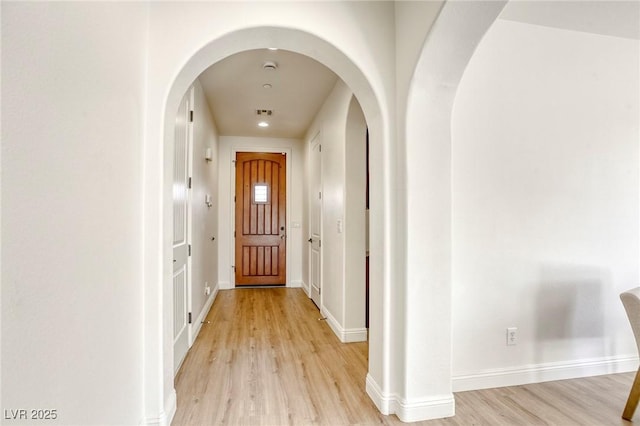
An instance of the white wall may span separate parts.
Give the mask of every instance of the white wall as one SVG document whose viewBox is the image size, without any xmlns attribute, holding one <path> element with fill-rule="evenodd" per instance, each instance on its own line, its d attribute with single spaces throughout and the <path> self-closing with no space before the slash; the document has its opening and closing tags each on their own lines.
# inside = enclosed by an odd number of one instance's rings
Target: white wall
<svg viewBox="0 0 640 426">
<path fill-rule="evenodd" d="M 367 231 L 366 214 L 366 141 L 367 125 L 361 108 L 356 98 L 352 96 L 349 105 L 345 133 L 345 220 L 343 226 L 345 249 L 345 268 L 343 286 L 344 301 L 343 305 L 344 315 L 344 327 L 349 341 L 366 340 L 365 316 L 366 300 L 366 235 Z"/>
<path fill-rule="evenodd" d="M 213 299 L 217 287 L 218 271 L 218 173 L 218 135 L 200 81 L 196 80 L 193 85 L 194 91 L 194 108 L 192 162 L 192 224 L 191 241 L 192 247 L 191 310 L 194 322 L 193 326 L 199 329 L 201 320 Z M 212 161 L 205 161 L 205 155 L 207 148 L 211 148 L 212 156 Z M 205 203 L 205 195 L 211 196 L 212 207 L 208 207 Z M 208 284 L 211 291 L 209 298 L 205 294 L 205 288 Z"/>
<path fill-rule="evenodd" d="M 57 410 L 58 420 L 49 424 L 139 424 L 143 417 L 142 238 L 142 151 L 145 128 L 145 65 L 147 6 L 139 3 L 2 3 L 2 356 L 2 409 L 39 408 Z M 27 423 L 4 421 L 8 424 Z"/>
<path fill-rule="evenodd" d="M 639 101 L 638 41 L 497 20 L 471 60 L 460 85 L 452 118 L 453 270 L 453 372 L 456 390 L 561 378 L 635 368 L 635 346 L 618 294 L 638 284 L 639 229 L 638 128 Z M 506 346 L 505 327 L 518 327 L 518 345 Z M 549 365 L 557 368 L 555 372 L 544 372 Z M 591 361 L 595 366 L 580 366 Z"/>
<path fill-rule="evenodd" d="M 306 247 L 306 240 L 302 233 L 302 195 L 304 180 L 303 168 L 304 164 L 302 143 L 299 139 L 221 136 L 219 146 L 219 270 L 218 281 L 221 289 L 234 288 L 235 284 L 235 277 L 232 267 L 234 260 L 233 220 L 234 210 L 233 196 L 235 187 L 235 169 L 232 162 L 235 158 L 235 152 L 249 152 L 256 151 L 273 152 L 283 149 L 291 151 L 291 158 L 287 158 L 287 182 L 288 188 L 287 221 L 287 286 L 299 288 L 302 284 L 302 264 L 303 240 Z M 301 226 L 293 227 L 294 222 Z"/>
<path fill-rule="evenodd" d="M 426 39 L 437 47 L 423 50 L 407 96 L 406 151 L 397 155 L 395 117 L 396 90 L 411 70 L 411 51 L 396 55 L 399 26 L 408 21 L 393 16 L 414 16 L 390 2 L 259 2 L 247 13 L 247 3 L 165 3 L 141 4 L 2 3 L 2 198 L 2 407 L 53 405 L 60 410 L 60 422 L 74 424 L 161 422 L 170 418 L 173 383 L 170 330 L 170 220 L 170 124 L 181 95 L 207 65 L 239 50 L 275 44 L 313 56 L 337 72 L 359 99 L 372 130 L 372 313 L 370 366 L 367 389 L 383 412 L 400 411 L 404 418 L 437 414 L 439 401 L 450 411 L 449 296 L 449 219 L 453 226 L 453 280 L 473 295 L 475 282 L 499 284 L 500 293 L 486 292 L 483 300 L 497 307 L 495 319 L 474 311 L 489 331 L 476 348 L 478 362 L 467 359 L 461 345 L 472 338 L 468 325 L 474 318 L 457 315 L 468 300 L 461 290 L 454 293 L 454 373 L 472 375 L 502 367 L 521 369 L 525 362 L 550 363 L 616 359 L 632 352 L 631 336 L 616 298 L 618 290 L 637 285 L 637 182 L 624 173 L 637 174 L 636 149 L 628 140 L 638 140 L 637 121 L 620 118 L 638 114 L 637 98 L 625 109 L 615 102 L 637 92 L 637 75 L 610 76 L 614 65 L 623 70 L 639 57 L 637 42 L 628 53 L 625 40 L 541 32 L 541 42 L 519 52 L 508 39 L 495 54 L 498 77 L 535 75 L 545 84 L 525 102 L 482 73 L 467 76 L 455 109 L 453 169 L 449 149 L 447 108 L 467 54 L 501 5 L 483 15 L 472 9 L 482 2 L 446 2 L 455 11 L 443 18 L 468 20 L 468 24 Z M 556 290 L 561 282 L 561 300 L 572 302 L 573 289 L 581 291 L 573 313 L 584 320 L 587 306 L 604 322 L 586 330 L 582 322 L 560 330 L 568 335 L 547 334 L 538 314 L 525 306 L 519 313 L 489 297 L 531 298 L 553 312 L 542 289 Z M 498 156 L 520 164 L 522 151 L 535 160 L 514 171 L 480 151 L 477 165 L 461 147 L 478 150 L 474 143 L 496 150 Z M 494 353 L 492 348 L 507 323 L 520 327 L 520 344 L 511 352 Z M 512 134 L 491 134 L 497 129 L 519 131 L 524 127 L 535 131 L 537 145 L 523 145 L 514 153 L 506 142 Z M 528 111 L 533 118 L 517 116 L 494 99 L 496 93 Z M 555 181 L 546 189 L 533 177 L 536 165 Z M 499 175 L 514 179 L 516 198 L 504 198 L 510 188 Z M 487 102 L 474 101 L 469 94 L 494 90 Z M 477 115 L 502 123 L 494 129 L 484 129 Z M 557 66 L 550 74 L 535 60 L 536 55 Z M 590 143 L 576 157 L 577 133 Z M 479 225 L 495 225 L 497 237 L 488 238 Z M 491 203 L 477 204 L 480 189 L 493 197 Z M 453 176 L 455 210 L 450 210 L 450 170 Z M 396 218 L 396 200 L 406 206 L 406 216 Z M 598 113 L 584 121 L 575 116 L 591 108 Z M 536 197 L 551 208 L 542 212 L 530 201 Z M 611 144 L 611 128 L 618 129 L 620 144 Z M 516 60 L 529 59 L 532 71 L 524 69 Z M 406 176 L 406 187 L 397 184 L 397 173 Z M 475 168 L 480 170 L 477 183 L 470 181 Z M 472 249 L 486 241 L 488 252 Z M 466 125 L 477 131 L 472 143 Z M 77 398 L 101 392 L 96 399 Z M 543 118 L 553 125 L 538 128 Z M 582 189 L 586 176 L 593 185 Z M 526 90 L 526 84 L 505 87 Z M 598 57 L 596 67 L 586 59 Z"/>
<path fill-rule="evenodd" d="M 305 149 L 308 160 L 311 140 L 319 132 L 322 145 L 322 164 L 321 168 L 322 190 L 322 270 L 321 311 L 327 316 L 329 324 L 342 341 L 353 341 L 366 340 L 366 331 L 364 321 L 365 295 L 364 291 L 365 255 L 365 173 L 366 159 L 365 152 L 366 122 L 357 101 L 352 106 L 353 94 L 342 80 L 338 80 L 307 131 Z M 360 130 L 360 140 L 354 135 Z M 311 235 L 307 223 L 306 235 Z M 308 256 L 308 246 L 304 253 Z"/>
<path fill-rule="evenodd" d="M 333 89 L 323 104 L 312 124 L 309 128 L 305 139 L 309 142 L 314 135 L 319 132 L 322 145 L 321 163 L 322 189 L 322 262 L 321 277 L 322 283 L 321 296 L 322 304 L 321 309 L 329 318 L 332 323 L 344 324 L 343 310 L 344 252 L 344 234 L 338 233 L 337 224 L 339 220 L 344 222 L 345 148 L 345 133 L 348 108 L 352 94 L 342 80 L 338 80 Z M 307 158 L 310 143 L 306 143 Z M 306 229 L 307 235 L 310 235 L 310 230 Z"/>
<path fill-rule="evenodd" d="M 90 412 L 102 422 L 137 423 L 133 418 L 143 412 L 144 422 L 167 422 L 174 406 L 171 333 L 170 248 L 171 211 L 170 206 L 171 128 L 179 100 L 200 72 L 214 61 L 241 50 L 275 44 L 311 56 L 335 70 L 357 96 L 370 124 L 372 177 L 371 242 L 372 276 L 372 316 L 367 389 L 385 413 L 399 390 L 390 378 L 391 364 L 396 362 L 389 330 L 392 317 L 400 322 L 390 303 L 396 266 L 391 254 L 396 253 L 395 188 L 394 102 L 395 73 L 394 8 L 393 2 L 258 2 L 249 10 L 246 3 L 167 3 L 102 5 L 52 3 L 15 5 L 3 2 L 3 105 L 11 104 L 6 122 L 15 117 L 37 123 L 13 139 L 10 124 L 3 131 L 3 164 L 12 164 L 3 171 L 3 265 L 11 265 L 14 270 L 3 273 L 3 298 L 17 274 L 28 279 L 29 285 L 18 288 L 35 294 L 30 308 L 55 325 L 62 323 L 84 339 L 87 325 L 95 325 L 101 312 L 105 318 L 90 331 L 101 337 L 94 349 L 110 345 L 97 355 L 104 395 L 113 405 L 98 409 L 81 398 L 64 404 L 82 404 L 77 418 L 65 419 L 80 424 L 92 423 L 82 415 Z M 60 194 L 42 189 L 65 182 L 68 193 L 61 201 L 48 203 L 46 218 L 56 217 L 57 230 L 19 227 L 13 222 L 27 223 L 35 212 L 25 212 L 11 200 L 18 192 L 32 196 L 29 205 L 52 201 L 40 194 Z M 40 283 L 61 276 L 70 277 L 61 296 L 76 311 L 48 305 Z M 89 380 L 85 372 L 97 364 L 83 358 L 63 382 L 83 391 Z M 95 275 L 112 277 L 118 285 L 109 289 L 77 286 Z M 21 271 L 26 252 L 34 259 L 31 247 L 38 247 L 43 269 Z M 69 350 L 78 353 L 81 345 L 72 339 L 62 352 L 44 363 L 43 368 L 61 362 Z M 23 141 L 54 140 L 57 145 L 27 152 Z M 52 243 L 45 249 L 39 235 L 47 235 L 48 241 L 64 241 L 77 251 L 76 257 Z M 69 219 L 70 213 L 86 219 L 88 210 L 97 217 L 94 224 Z M 15 309 L 3 314 L 3 329 L 12 325 Z M 57 168 L 51 159 L 71 159 L 73 167 Z M 16 230 L 35 232 L 17 244 Z M 40 369 L 29 376 L 42 388 Z M 127 314 L 106 320 L 113 310 Z M 18 13 L 17 9 L 39 11 L 33 15 Z M 113 205 L 122 206 L 118 211 L 106 211 Z M 140 328 L 134 333 L 128 328 L 135 323 Z M 78 317 L 91 319 L 82 323 L 74 322 Z M 20 148 L 12 152 L 12 139 Z M 31 381 L 22 383 L 31 392 Z M 20 324 L 32 331 L 25 320 Z"/>
<path fill-rule="evenodd" d="M 437 18 L 445 0 L 431 0 L 429 1 L 394 1 L 395 35 L 396 69 L 396 79 L 397 83 L 396 90 L 398 114 L 403 114 L 406 106 L 406 97 L 417 62 L 430 29 Z M 403 133 L 401 126 L 398 130 Z"/>
<path fill-rule="evenodd" d="M 476 47 L 504 6 L 504 1 L 485 2 L 446 2 L 431 30 L 417 64 L 408 95 L 405 126 L 406 148 L 403 173 L 406 180 L 406 197 L 400 201 L 406 206 L 406 222 L 399 224 L 400 232 L 405 233 L 405 254 L 400 260 L 406 269 L 404 293 L 400 295 L 398 314 L 403 318 L 394 324 L 394 330 L 400 337 L 396 346 L 399 360 L 394 365 L 394 375 L 400 389 L 396 412 L 401 419 L 408 421 L 451 416 L 455 410 L 451 382 L 451 318 L 452 312 L 451 263 L 451 122 L 452 106 L 461 77 Z"/>
</svg>

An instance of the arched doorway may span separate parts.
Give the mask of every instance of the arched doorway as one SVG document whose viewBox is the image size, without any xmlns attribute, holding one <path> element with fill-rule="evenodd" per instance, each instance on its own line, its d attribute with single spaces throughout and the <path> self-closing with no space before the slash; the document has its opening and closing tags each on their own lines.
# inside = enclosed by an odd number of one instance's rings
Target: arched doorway
<svg viewBox="0 0 640 426">
<path fill-rule="evenodd" d="M 391 320 L 384 302 L 388 293 L 391 244 L 388 240 L 388 196 L 385 182 L 389 175 L 388 162 L 384 153 L 388 144 L 388 137 L 384 131 L 388 127 L 382 106 L 367 77 L 350 59 L 335 46 L 311 34 L 299 30 L 277 27 L 258 27 L 233 32 L 209 42 L 191 56 L 181 68 L 167 92 L 163 111 L 164 115 L 162 136 L 163 142 L 161 203 L 164 214 L 161 221 L 160 241 L 162 245 L 161 272 L 162 287 L 158 294 L 145 296 L 153 310 L 158 309 L 162 324 L 161 330 L 156 330 L 145 344 L 147 352 L 160 351 L 161 359 L 148 355 L 145 382 L 146 389 L 159 389 L 160 395 L 147 395 L 148 411 L 163 412 L 163 416 L 170 418 L 175 405 L 172 369 L 173 360 L 169 327 L 172 322 L 172 297 L 169 271 L 171 270 L 170 240 L 167 236 L 171 234 L 171 178 L 175 112 L 184 93 L 192 82 L 209 66 L 231 55 L 245 50 L 274 47 L 288 50 L 308 56 L 322 63 L 338 75 L 350 88 L 359 101 L 369 126 L 371 149 L 370 165 L 371 169 L 371 215 L 370 222 L 371 236 L 370 253 L 372 266 L 370 288 L 369 368 L 367 383 L 375 383 L 376 387 L 386 392 L 389 367 L 387 323 Z M 148 281 L 147 288 L 157 292 L 152 283 Z M 147 326 L 154 319 L 147 318 Z"/>
<path fill-rule="evenodd" d="M 451 169 L 451 117 L 458 84 L 476 48 L 505 5 L 506 1 L 489 2 L 447 2 L 443 7 L 423 48 L 415 68 L 407 101 L 404 131 L 406 150 L 406 226 L 404 238 L 406 245 L 406 267 L 405 334 L 403 376 L 408 383 L 402 394 L 404 399 L 395 411 L 402 421 L 413 421 L 452 416 L 455 412 L 451 375 L 452 331 L 452 289 L 451 222 L 452 218 Z"/>
</svg>

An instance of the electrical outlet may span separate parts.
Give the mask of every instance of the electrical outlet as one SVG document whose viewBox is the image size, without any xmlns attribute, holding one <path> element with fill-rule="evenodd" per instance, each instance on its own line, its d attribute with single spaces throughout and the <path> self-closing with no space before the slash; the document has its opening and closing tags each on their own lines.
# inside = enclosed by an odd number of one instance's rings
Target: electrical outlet
<svg viewBox="0 0 640 426">
<path fill-rule="evenodd" d="M 205 282 L 205 285 L 204 292 L 206 296 L 210 295 L 210 288 L 207 282 Z"/>
<path fill-rule="evenodd" d="M 511 327 L 506 329 L 506 344 L 509 345 L 516 345 L 517 343 L 517 327 Z"/>
</svg>

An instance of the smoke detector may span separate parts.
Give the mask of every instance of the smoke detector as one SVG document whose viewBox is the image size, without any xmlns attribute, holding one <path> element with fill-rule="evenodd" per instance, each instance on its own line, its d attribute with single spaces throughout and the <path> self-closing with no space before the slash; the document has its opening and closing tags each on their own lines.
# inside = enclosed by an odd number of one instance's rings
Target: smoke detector
<svg viewBox="0 0 640 426">
<path fill-rule="evenodd" d="M 277 63 L 273 61 L 267 61 L 263 64 L 263 68 L 266 70 L 276 70 L 277 68 Z"/>
</svg>

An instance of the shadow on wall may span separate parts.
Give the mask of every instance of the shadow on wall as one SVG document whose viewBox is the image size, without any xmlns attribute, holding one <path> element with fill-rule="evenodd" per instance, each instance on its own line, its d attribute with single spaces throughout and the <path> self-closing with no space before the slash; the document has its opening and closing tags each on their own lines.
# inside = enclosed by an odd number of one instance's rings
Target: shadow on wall
<svg viewBox="0 0 640 426">
<path fill-rule="evenodd" d="M 606 356 L 609 351 L 605 339 L 605 305 L 606 289 L 610 287 L 610 272 L 599 268 L 579 265 L 551 265 L 542 267 L 536 301 L 536 350 L 539 363 L 562 360 L 572 360 Z"/>
</svg>

